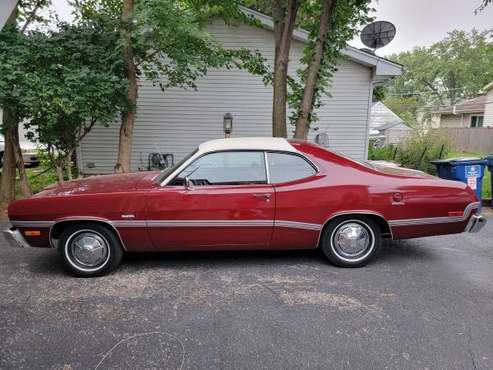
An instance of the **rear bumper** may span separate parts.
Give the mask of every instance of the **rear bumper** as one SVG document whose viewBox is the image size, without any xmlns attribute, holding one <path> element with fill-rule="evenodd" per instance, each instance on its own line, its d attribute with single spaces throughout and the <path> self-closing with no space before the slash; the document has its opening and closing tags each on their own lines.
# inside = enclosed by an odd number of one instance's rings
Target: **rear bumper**
<svg viewBox="0 0 493 370">
<path fill-rule="evenodd" d="M 4 236 L 11 246 L 21 248 L 31 247 L 30 246 L 24 238 L 19 230 L 14 227 L 12 227 L 8 229 L 3 231 Z"/>
<path fill-rule="evenodd" d="M 468 232 L 475 233 L 479 232 L 485 225 L 487 222 L 486 218 L 480 215 L 477 215 L 473 214 L 470 219 L 464 231 Z"/>
</svg>

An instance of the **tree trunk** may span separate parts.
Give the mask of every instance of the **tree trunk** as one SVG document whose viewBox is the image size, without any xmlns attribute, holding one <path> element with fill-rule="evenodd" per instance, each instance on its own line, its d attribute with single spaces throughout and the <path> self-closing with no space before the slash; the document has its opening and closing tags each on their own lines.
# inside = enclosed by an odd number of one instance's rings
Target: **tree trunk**
<svg viewBox="0 0 493 370">
<path fill-rule="evenodd" d="M 287 83 L 289 55 L 294 28 L 299 5 L 297 0 L 288 0 L 287 8 L 285 8 L 282 0 L 275 0 L 273 3 L 273 8 L 275 47 L 274 72 L 273 83 L 273 106 L 272 113 L 273 137 L 287 137 L 286 114 L 287 90 Z"/>
<path fill-rule="evenodd" d="M 70 180 L 68 181 L 73 180 L 72 169 L 72 157 L 74 150 L 70 150 L 65 160 L 65 164 L 67 175 L 67 179 Z"/>
<path fill-rule="evenodd" d="M 17 121 L 12 128 L 12 147 L 14 152 L 16 165 L 17 169 L 18 169 L 20 182 L 19 181 L 21 193 L 25 197 L 29 197 L 32 195 L 32 191 L 26 171 L 22 154 L 22 151 L 20 147 L 18 125 Z"/>
<path fill-rule="evenodd" d="M 4 148 L 3 163 L 0 193 L 0 201 L 7 204 L 11 202 L 15 199 L 15 180 L 16 166 L 14 149 L 12 143 L 16 128 L 14 116 L 8 107 L 4 107 L 3 112 L 3 126 L 5 127 L 4 134 Z"/>
<path fill-rule="evenodd" d="M 329 22 L 337 0 L 325 0 L 323 6 L 320 17 L 320 23 L 318 35 L 316 39 L 312 56 L 308 66 L 307 75 L 302 99 L 300 104 L 294 137 L 297 139 L 301 139 L 306 140 L 309 129 L 309 120 L 313 107 L 315 90 L 319 76 L 320 68 L 324 53 L 324 47 L 326 40 L 329 27 Z"/>
<path fill-rule="evenodd" d="M 63 166 L 63 161 L 59 159 L 58 158 L 55 162 L 55 169 L 57 176 L 59 185 L 60 183 L 61 185 L 64 181 Z"/>
<path fill-rule="evenodd" d="M 124 0 L 121 19 L 123 24 L 120 34 L 124 43 L 123 54 L 126 65 L 126 74 L 129 84 L 127 95 L 128 102 L 131 106 L 131 110 L 122 112 L 121 119 L 121 124 L 119 136 L 118 158 L 114 168 L 114 172 L 127 172 L 131 171 L 132 142 L 135 117 L 135 109 L 137 101 L 138 92 L 136 68 L 130 37 L 130 25 L 132 18 L 134 4 L 134 0 Z"/>
</svg>

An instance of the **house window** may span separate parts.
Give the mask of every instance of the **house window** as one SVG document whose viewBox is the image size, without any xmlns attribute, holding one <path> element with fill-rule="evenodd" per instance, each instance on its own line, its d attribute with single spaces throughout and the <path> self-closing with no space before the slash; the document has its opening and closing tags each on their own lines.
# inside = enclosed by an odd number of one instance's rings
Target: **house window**
<svg viewBox="0 0 493 370">
<path fill-rule="evenodd" d="M 471 128 L 478 128 L 483 127 L 484 116 L 471 116 Z"/>
</svg>

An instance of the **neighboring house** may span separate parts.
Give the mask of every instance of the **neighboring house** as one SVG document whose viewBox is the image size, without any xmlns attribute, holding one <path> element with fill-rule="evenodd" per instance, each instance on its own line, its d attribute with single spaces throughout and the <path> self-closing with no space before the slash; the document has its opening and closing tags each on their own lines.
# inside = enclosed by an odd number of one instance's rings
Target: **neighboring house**
<svg viewBox="0 0 493 370">
<path fill-rule="evenodd" d="M 370 137 L 378 140 L 380 144 L 386 145 L 393 144 L 397 144 L 405 140 L 412 130 L 404 121 L 391 110 L 381 102 L 374 102 L 372 105 L 369 125 L 370 129 Z"/>
<path fill-rule="evenodd" d="M 26 135 L 27 131 L 22 124 L 19 127 L 19 143 L 21 148 L 24 161 L 25 165 L 30 166 L 36 166 L 39 164 L 40 160 L 38 156 L 38 145 L 29 140 Z M 0 167 L 3 166 L 3 159 L 5 147 L 5 143 L 4 136 L 0 133 Z M 3 113 L 2 109 L 0 109 L 0 126 L 2 125 Z"/>
<path fill-rule="evenodd" d="M 433 127 L 440 128 L 470 128 L 493 127 L 493 82 L 483 88 L 483 95 L 470 99 L 466 100 L 454 105 L 442 107 L 433 114 Z"/>
<path fill-rule="evenodd" d="M 211 139 L 224 137 L 223 128 L 223 115 L 230 111 L 234 117 L 232 137 L 272 136 L 272 87 L 264 85 L 261 77 L 251 75 L 244 70 L 212 70 L 197 83 L 197 90 L 170 89 L 164 92 L 147 81 L 140 81 L 139 99 L 133 138 L 132 170 L 146 165 L 149 152 L 173 153 L 177 162 L 202 142 Z M 362 159 L 367 157 L 368 123 L 373 87 L 401 74 L 402 69 L 400 65 L 352 47 L 343 50 L 344 55 L 333 78 L 330 90 L 332 97 L 325 97 L 321 108 L 318 112 L 319 121 L 312 126 L 318 128 L 310 133 L 309 140 L 313 141 L 316 134 L 325 133 L 329 135 L 329 147 L 356 158 Z M 263 27 L 254 27 L 246 25 L 228 26 L 218 20 L 208 26 L 208 30 L 224 47 L 258 49 L 272 65 L 274 54 L 274 38 L 271 18 L 254 11 L 246 10 L 260 21 Z M 113 171 L 117 156 L 119 120 L 107 128 L 99 126 L 94 128 L 82 142 L 77 152 L 79 170 L 84 174 L 108 173 Z M 306 32 L 297 29 L 294 33 L 289 69 L 292 76 L 301 65 L 300 60 L 307 37 Z M 288 129 L 292 137 L 293 126 Z"/>
<path fill-rule="evenodd" d="M 493 127 L 493 81 L 492 81 L 483 88 L 483 92 L 485 97 L 486 97 L 484 113 L 484 126 L 487 127 Z"/>
</svg>

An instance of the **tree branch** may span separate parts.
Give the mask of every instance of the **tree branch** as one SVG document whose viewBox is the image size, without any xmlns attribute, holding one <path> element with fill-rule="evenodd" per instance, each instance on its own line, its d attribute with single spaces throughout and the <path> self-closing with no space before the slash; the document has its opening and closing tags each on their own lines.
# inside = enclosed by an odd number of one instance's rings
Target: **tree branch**
<svg viewBox="0 0 493 370">
<path fill-rule="evenodd" d="M 33 9 L 29 15 L 26 19 L 26 21 L 24 25 L 21 29 L 21 32 L 24 33 L 31 22 L 34 20 L 36 13 L 41 7 L 45 1 L 46 0 L 38 0 L 33 8 Z"/>
</svg>

